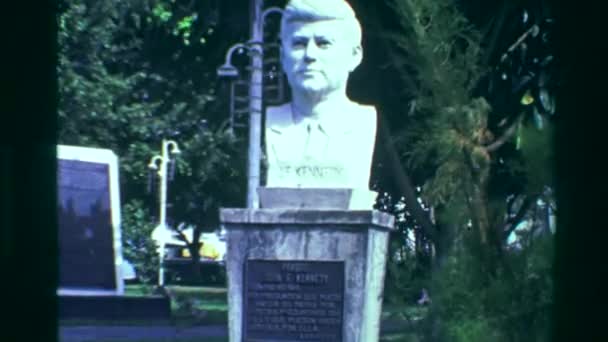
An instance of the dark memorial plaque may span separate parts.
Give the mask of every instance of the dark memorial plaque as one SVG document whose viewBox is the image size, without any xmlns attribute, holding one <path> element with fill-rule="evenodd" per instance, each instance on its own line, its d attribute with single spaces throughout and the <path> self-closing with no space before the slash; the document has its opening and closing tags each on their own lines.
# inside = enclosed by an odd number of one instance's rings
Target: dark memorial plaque
<svg viewBox="0 0 608 342">
<path fill-rule="evenodd" d="M 243 342 L 299 341 L 316 342 L 326 341 L 333 342 L 342 341 L 344 289 L 344 261 L 297 261 L 275 260 L 247 260 L 244 271 L 243 302 Z"/>
<path fill-rule="evenodd" d="M 116 286 L 112 230 L 109 202 L 108 165 L 78 161 L 59 160 L 59 242 L 60 271 L 59 286 L 69 288 L 95 288 L 113 290 Z"/>
<path fill-rule="evenodd" d="M 121 291 L 119 275 L 117 271 L 117 259 L 119 251 L 115 251 L 116 232 L 114 218 L 117 213 L 113 213 L 117 205 L 111 184 L 111 163 L 102 161 L 96 162 L 58 157 L 58 200 L 59 256 L 59 289 L 67 290 L 99 291 L 108 293 Z"/>
</svg>

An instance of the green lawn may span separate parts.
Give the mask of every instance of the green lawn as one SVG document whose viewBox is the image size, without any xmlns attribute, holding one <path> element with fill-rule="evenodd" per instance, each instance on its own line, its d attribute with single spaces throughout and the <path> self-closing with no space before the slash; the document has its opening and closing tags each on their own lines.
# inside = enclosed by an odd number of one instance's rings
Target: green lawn
<svg viewBox="0 0 608 342">
<path fill-rule="evenodd" d="M 185 339 L 141 339 L 135 340 L 131 339 L 127 340 L 118 340 L 114 339 L 110 340 L 94 340 L 94 342 L 196 342 L 201 342 L 200 338 L 187 338 Z M 393 334 L 380 337 L 380 342 L 417 342 L 420 340 L 413 335 L 409 334 Z M 205 342 L 228 342 L 228 338 L 205 338 Z"/>
<path fill-rule="evenodd" d="M 379 341 L 382 342 L 416 342 L 420 341 L 420 338 L 415 335 L 416 334 L 408 333 L 397 333 L 395 334 L 387 334 L 380 337 Z"/>
<path fill-rule="evenodd" d="M 201 342 L 201 337 L 195 338 L 182 338 L 160 339 L 132 339 L 116 340 L 118 339 L 101 340 L 97 339 L 88 341 L 82 341 L 85 342 Z M 205 337 L 204 340 L 206 342 L 228 342 L 228 338 L 217 338 Z"/>
<path fill-rule="evenodd" d="M 192 326 L 227 324 L 227 289 L 218 287 L 173 286 L 167 286 L 172 298 L 171 305 L 171 321 L 159 323 L 185 327 Z M 426 313 L 426 308 L 393 304 L 384 304 L 381 319 L 395 322 L 411 322 L 422 318 Z M 417 342 L 418 338 L 413 333 L 395 332 L 397 333 L 384 334 L 379 341 L 386 342 L 404 341 L 409 342 Z M 124 294 L 134 296 L 143 296 L 152 294 L 152 289 L 141 285 L 126 285 Z M 92 325 L 107 324 L 109 322 L 75 320 L 60 322 L 64 326 Z M 111 322 L 112 325 L 155 325 L 159 322 L 135 320 L 124 321 Z M 189 342 L 198 341 L 197 339 L 183 338 L 185 339 L 153 340 L 159 342 Z M 224 342 L 228 339 L 205 339 L 210 342 Z M 151 342 L 152 340 L 136 340 L 136 342 Z M 115 342 L 127 342 L 118 340 L 111 340 Z M 95 342 L 104 342 L 99 339 Z"/>
<path fill-rule="evenodd" d="M 203 310 L 220 311 L 227 311 L 227 288 L 223 287 L 172 286 L 166 286 L 172 294 L 174 299 L 172 302 L 172 310 L 175 314 L 185 303 L 189 303 L 195 308 Z M 400 320 L 415 319 L 423 317 L 426 313 L 426 307 L 410 306 L 405 306 L 401 304 L 391 304 L 385 303 L 383 306 L 382 319 L 393 319 Z M 126 285 L 124 294 L 137 296 L 142 295 L 147 295 L 151 293 L 151 289 L 141 285 Z"/>
<path fill-rule="evenodd" d="M 171 307 L 172 317 L 176 325 L 226 324 L 228 307 L 227 302 L 227 289 L 223 287 L 178 286 L 170 285 L 166 287 L 172 298 Z M 125 294 L 135 296 L 143 296 L 151 294 L 152 290 L 148 287 L 140 285 L 127 285 L 125 288 Z"/>
</svg>

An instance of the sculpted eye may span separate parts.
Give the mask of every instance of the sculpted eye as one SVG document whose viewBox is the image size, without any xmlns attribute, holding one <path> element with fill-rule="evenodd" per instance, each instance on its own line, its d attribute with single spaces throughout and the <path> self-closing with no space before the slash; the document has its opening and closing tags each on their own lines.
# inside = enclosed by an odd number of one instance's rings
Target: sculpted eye
<svg viewBox="0 0 608 342">
<path fill-rule="evenodd" d="M 292 41 L 292 47 L 297 48 L 302 48 L 306 46 L 306 41 L 303 39 L 296 39 Z"/>
<path fill-rule="evenodd" d="M 332 45 L 331 41 L 330 41 L 326 39 L 318 39 L 316 42 L 317 46 L 319 46 L 321 48 L 328 48 Z"/>
</svg>

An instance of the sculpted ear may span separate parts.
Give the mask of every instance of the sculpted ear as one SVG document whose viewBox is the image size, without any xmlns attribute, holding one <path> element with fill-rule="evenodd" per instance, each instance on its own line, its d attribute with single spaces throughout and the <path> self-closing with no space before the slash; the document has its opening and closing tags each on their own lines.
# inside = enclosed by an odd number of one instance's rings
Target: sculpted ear
<svg viewBox="0 0 608 342">
<path fill-rule="evenodd" d="M 363 54 L 362 48 L 359 44 L 358 46 L 354 47 L 352 53 L 352 57 L 350 70 L 351 72 L 355 70 L 360 64 L 362 60 Z"/>
</svg>

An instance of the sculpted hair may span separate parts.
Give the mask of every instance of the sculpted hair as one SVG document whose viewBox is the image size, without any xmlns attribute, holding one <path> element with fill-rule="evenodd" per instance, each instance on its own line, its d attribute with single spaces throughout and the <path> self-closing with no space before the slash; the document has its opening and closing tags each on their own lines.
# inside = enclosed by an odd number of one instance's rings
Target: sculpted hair
<svg viewBox="0 0 608 342">
<path fill-rule="evenodd" d="M 352 40 L 355 46 L 361 46 L 362 31 L 361 26 L 351 6 L 345 0 L 290 0 L 283 11 L 280 30 L 282 36 L 286 26 L 290 23 L 299 21 L 306 22 L 310 22 L 326 20 L 334 20 L 341 21 L 344 28 L 347 32 L 346 36 Z"/>
</svg>

